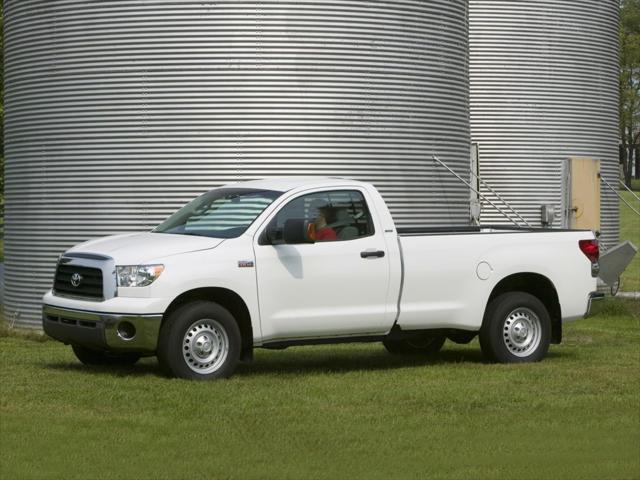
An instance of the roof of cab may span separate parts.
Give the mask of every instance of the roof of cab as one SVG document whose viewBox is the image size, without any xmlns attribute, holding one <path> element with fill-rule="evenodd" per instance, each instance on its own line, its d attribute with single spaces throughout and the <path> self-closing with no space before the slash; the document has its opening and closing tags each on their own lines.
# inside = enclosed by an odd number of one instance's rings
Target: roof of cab
<svg viewBox="0 0 640 480">
<path fill-rule="evenodd" d="M 363 183 L 359 181 L 335 177 L 324 177 L 302 176 L 296 177 L 292 176 L 290 177 L 275 177 L 258 180 L 244 181 L 226 184 L 225 187 L 246 188 L 250 188 L 279 191 L 284 192 L 292 190 L 301 187 L 321 187 L 328 186 L 357 185 Z"/>
</svg>

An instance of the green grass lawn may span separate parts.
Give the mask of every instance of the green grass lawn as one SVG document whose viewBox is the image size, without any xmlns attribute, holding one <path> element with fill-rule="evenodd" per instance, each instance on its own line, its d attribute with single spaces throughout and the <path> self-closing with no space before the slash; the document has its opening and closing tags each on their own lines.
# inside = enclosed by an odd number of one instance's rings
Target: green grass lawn
<svg viewBox="0 0 640 480">
<path fill-rule="evenodd" d="M 39 478 L 43 479 L 302 478 L 380 478 L 631 479 L 640 477 L 640 302 L 608 300 L 597 317 L 566 325 L 564 344 L 552 347 L 547 360 L 537 364 L 507 366 L 483 363 L 476 341 L 467 347 L 448 343 L 436 359 L 391 357 L 377 344 L 293 348 L 283 351 L 257 351 L 254 364 L 243 365 L 231 380 L 203 383 L 167 379 L 160 375 L 154 358 L 128 369 L 86 368 L 76 361 L 69 348 L 52 341 L 40 342 L 5 332 L 0 337 L 0 476 L 4 479 Z"/>
<path fill-rule="evenodd" d="M 620 201 L 620 241 L 631 240 L 636 247 L 640 248 L 640 217 L 635 214 L 629 207 Z M 621 277 L 621 290 L 626 291 L 640 291 L 640 253 L 635 256 L 632 262 Z M 633 206 L 636 210 L 640 211 L 640 203 L 627 191 L 621 192 L 621 194 L 626 201 Z M 635 194 L 640 196 L 640 191 Z"/>
</svg>

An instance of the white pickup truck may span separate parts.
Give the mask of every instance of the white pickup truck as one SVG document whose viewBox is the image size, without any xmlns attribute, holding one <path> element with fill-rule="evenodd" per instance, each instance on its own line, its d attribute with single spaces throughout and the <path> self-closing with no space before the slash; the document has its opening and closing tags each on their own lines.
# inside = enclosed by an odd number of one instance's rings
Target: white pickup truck
<svg viewBox="0 0 640 480">
<path fill-rule="evenodd" d="M 183 378 L 207 379 L 231 376 L 240 360 L 251 360 L 254 347 L 281 348 L 292 345 L 365 341 L 381 341 L 392 354 L 425 354 L 437 352 L 446 340 L 467 344 L 478 334 L 483 353 L 498 362 L 526 362 L 542 360 L 551 344 L 561 342 L 562 322 L 585 317 L 596 294 L 599 246 L 591 231 L 525 230 L 491 227 L 429 228 L 397 228 L 379 192 L 371 185 L 357 181 L 331 178 L 280 178 L 234 184 L 207 192 L 182 208 L 151 232 L 111 236 L 76 245 L 60 256 L 52 290 L 43 296 L 43 328 L 48 335 L 71 346 L 79 360 L 87 364 L 134 364 L 142 356 L 156 355 L 167 374 Z"/>
</svg>

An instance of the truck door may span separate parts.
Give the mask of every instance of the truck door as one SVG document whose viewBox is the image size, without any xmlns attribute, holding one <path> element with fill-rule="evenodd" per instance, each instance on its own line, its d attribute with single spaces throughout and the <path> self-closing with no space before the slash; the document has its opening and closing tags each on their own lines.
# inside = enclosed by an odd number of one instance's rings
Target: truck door
<svg viewBox="0 0 640 480">
<path fill-rule="evenodd" d="M 264 341 L 375 334 L 386 332 L 390 326 L 385 324 L 389 283 L 389 258 L 383 233 L 372 216 L 365 199 L 366 192 L 354 188 L 349 190 L 320 191 L 299 196 L 283 206 L 263 229 L 259 230 L 254 243 L 261 324 Z M 316 223 L 317 242 L 313 244 L 282 244 L 283 225 L 287 219 L 305 219 Z"/>
</svg>

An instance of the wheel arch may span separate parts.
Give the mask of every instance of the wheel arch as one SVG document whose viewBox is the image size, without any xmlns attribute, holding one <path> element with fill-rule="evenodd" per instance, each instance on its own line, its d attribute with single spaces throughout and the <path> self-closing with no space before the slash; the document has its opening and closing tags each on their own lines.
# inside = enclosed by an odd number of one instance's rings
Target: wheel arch
<svg viewBox="0 0 640 480">
<path fill-rule="evenodd" d="M 250 313 L 246 303 L 239 294 L 233 291 L 222 287 L 203 287 L 193 289 L 182 293 L 176 297 L 165 311 L 163 315 L 162 322 L 164 323 L 169 316 L 178 308 L 188 303 L 199 300 L 211 301 L 216 303 L 227 309 L 235 319 L 240 330 L 241 336 L 241 350 L 240 359 L 244 361 L 248 361 L 252 359 L 253 353 L 253 330 Z"/>
<path fill-rule="evenodd" d="M 558 345 L 562 339 L 562 317 L 561 306 L 556 288 L 552 281 L 544 275 L 532 272 L 521 272 L 509 275 L 498 282 L 494 287 L 486 303 L 484 312 L 486 313 L 489 306 L 494 299 L 503 294 L 511 292 L 522 292 L 531 294 L 540 300 L 544 305 L 548 312 L 551 319 L 552 330 L 551 335 L 551 342 Z"/>
</svg>

